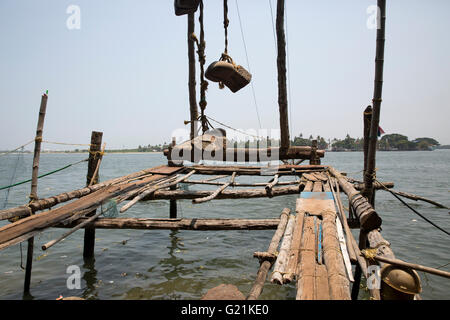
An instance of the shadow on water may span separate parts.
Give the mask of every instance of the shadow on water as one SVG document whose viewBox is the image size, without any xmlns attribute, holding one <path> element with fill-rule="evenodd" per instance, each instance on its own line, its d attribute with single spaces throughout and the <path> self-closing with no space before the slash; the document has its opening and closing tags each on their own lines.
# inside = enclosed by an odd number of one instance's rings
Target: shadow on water
<svg viewBox="0 0 450 320">
<path fill-rule="evenodd" d="M 86 287 L 82 294 L 83 299 L 94 299 L 98 298 L 97 283 L 97 271 L 95 268 L 95 258 L 84 258 L 84 261 L 83 268 L 87 270 L 85 271 L 82 279 L 86 282 Z"/>
</svg>

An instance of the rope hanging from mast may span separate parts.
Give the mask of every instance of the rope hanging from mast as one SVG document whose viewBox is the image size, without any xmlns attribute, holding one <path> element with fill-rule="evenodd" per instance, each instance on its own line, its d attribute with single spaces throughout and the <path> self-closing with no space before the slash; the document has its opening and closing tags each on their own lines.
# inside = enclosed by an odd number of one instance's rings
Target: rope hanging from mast
<svg viewBox="0 0 450 320">
<path fill-rule="evenodd" d="M 203 8 L 203 1 L 200 1 L 200 12 L 199 16 L 200 30 L 200 41 L 193 32 L 191 36 L 197 45 L 198 50 L 197 50 L 200 66 L 200 99 L 199 104 L 201 113 L 199 119 L 202 124 L 202 132 L 205 133 L 208 129 L 208 123 L 207 119 L 205 115 L 205 110 L 207 105 L 206 96 L 206 91 L 208 87 L 208 83 L 205 79 L 204 74 L 204 66 L 206 61 L 205 50 L 206 44 L 204 38 Z"/>
</svg>

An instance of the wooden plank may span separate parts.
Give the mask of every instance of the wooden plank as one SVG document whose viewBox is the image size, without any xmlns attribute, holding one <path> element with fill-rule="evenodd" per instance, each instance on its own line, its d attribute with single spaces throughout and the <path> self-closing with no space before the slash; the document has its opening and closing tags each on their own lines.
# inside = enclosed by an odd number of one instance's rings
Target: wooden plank
<svg viewBox="0 0 450 320">
<path fill-rule="evenodd" d="M 322 192 L 323 188 L 322 190 L 322 182 L 318 181 L 317 181 L 315 182 L 314 182 L 313 186 L 313 190 L 311 191 L 316 192 Z"/>
<path fill-rule="evenodd" d="M 296 218 L 292 238 L 288 264 L 286 269 L 286 273 L 283 276 L 283 282 L 288 283 L 292 282 L 297 272 L 298 260 L 299 260 L 301 244 L 303 229 L 304 213 L 296 208 Z"/>
<path fill-rule="evenodd" d="M 330 289 L 330 298 L 333 300 L 350 300 L 350 285 L 347 277 L 338 239 L 337 237 L 336 220 L 336 214 L 335 210 L 325 209 L 322 214 L 323 218 L 323 241 L 324 259 L 328 272 L 328 278 Z"/>
<path fill-rule="evenodd" d="M 314 300 L 330 300 L 329 287 L 328 278 L 328 274 L 327 269 L 325 265 L 321 265 L 317 264 L 315 266 L 315 276 L 314 280 L 315 280 L 314 286 L 315 284 L 314 293 Z"/>
<path fill-rule="evenodd" d="M 307 212 L 311 215 L 321 215 L 324 210 L 328 210 L 335 211 L 334 201 L 331 199 L 329 199 L 329 195 L 322 193 L 315 194 L 313 193 L 306 193 L 305 191 L 301 193 L 301 198 L 297 200 L 297 208 L 303 212 Z"/>
<path fill-rule="evenodd" d="M 302 242 L 300 252 L 300 261 L 298 265 L 297 293 L 296 298 L 298 300 L 313 300 L 315 296 L 315 283 L 314 279 L 315 275 L 315 256 L 316 258 L 315 246 L 314 222 L 312 216 L 306 216 L 305 218 L 303 231 Z"/>
<path fill-rule="evenodd" d="M 313 182 L 308 180 L 306 183 L 305 187 L 303 191 L 306 192 L 312 192 L 314 182 L 313 184 Z"/>
</svg>

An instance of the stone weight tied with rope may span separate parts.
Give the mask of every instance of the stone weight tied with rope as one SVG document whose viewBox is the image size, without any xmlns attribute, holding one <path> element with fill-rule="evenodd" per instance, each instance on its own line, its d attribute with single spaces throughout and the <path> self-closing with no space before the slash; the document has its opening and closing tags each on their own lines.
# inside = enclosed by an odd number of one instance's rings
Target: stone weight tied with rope
<svg viewBox="0 0 450 320">
<path fill-rule="evenodd" d="M 234 93 L 238 91 L 250 83 L 252 76 L 246 69 L 241 66 L 236 64 L 228 53 L 228 27 L 229 23 L 228 16 L 228 7 L 227 0 L 224 0 L 224 23 L 223 21 L 225 32 L 225 48 L 219 61 L 216 61 L 210 64 L 205 73 L 205 77 L 211 81 L 218 82 L 221 89 L 226 86 Z"/>
</svg>

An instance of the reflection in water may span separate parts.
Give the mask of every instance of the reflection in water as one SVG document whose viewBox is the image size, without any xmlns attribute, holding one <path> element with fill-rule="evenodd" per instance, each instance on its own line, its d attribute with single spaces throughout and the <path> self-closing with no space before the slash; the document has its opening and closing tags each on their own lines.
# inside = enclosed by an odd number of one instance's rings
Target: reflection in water
<svg viewBox="0 0 450 320">
<path fill-rule="evenodd" d="M 83 279 L 86 283 L 86 287 L 84 291 L 83 292 L 82 297 L 85 299 L 90 299 L 97 298 L 98 296 L 97 285 L 96 287 L 97 281 L 97 271 L 95 268 L 95 258 L 84 258 L 84 261 L 83 268 L 87 269 L 83 276 Z"/>
</svg>

